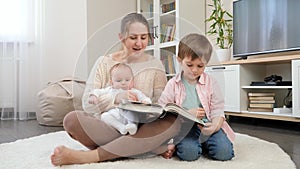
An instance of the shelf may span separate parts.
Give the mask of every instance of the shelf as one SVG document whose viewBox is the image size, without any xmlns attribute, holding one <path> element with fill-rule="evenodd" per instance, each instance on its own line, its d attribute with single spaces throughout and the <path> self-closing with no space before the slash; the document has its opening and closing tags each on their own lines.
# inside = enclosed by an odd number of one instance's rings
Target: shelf
<svg viewBox="0 0 300 169">
<path fill-rule="evenodd" d="M 277 116 L 292 117 L 292 113 L 285 113 L 279 114 L 281 113 L 267 112 L 255 112 L 245 111 L 240 112 L 242 113 L 255 114 L 266 115 Z"/>
<path fill-rule="evenodd" d="M 292 89 L 292 86 L 243 86 L 240 88 L 245 89 Z"/>
<path fill-rule="evenodd" d="M 154 50 L 155 49 L 154 45 L 149 45 L 151 46 L 147 46 L 145 50 L 147 51 L 148 50 Z"/>
<path fill-rule="evenodd" d="M 166 74 L 167 77 L 172 77 L 176 75 L 177 74 Z"/>
<path fill-rule="evenodd" d="M 259 118 L 263 119 L 278 120 L 287 121 L 296 122 L 300 122 L 300 118 L 294 117 L 292 115 L 282 114 L 278 114 L 262 112 L 263 113 L 254 112 L 250 112 L 246 111 L 244 112 L 225 112 L 225 115 L 228 116 L 237 116 L 242 117 Z"/>
<path fill-rule="evenodd" d="M 260 64 L 280 63 L 288 63 L 292 60 L 296 59 L 300 59 L 300 54 L 294 54 L 290 55 L 278 54 L 280 56 L 270 56 L 266 55 L 259 57 L 250 56 L 248 59 L 244 60 L 234 60 L 226 62 L 223 62 L 220 64 L 224 65 L 241 64 L 251 64 L 255 63 Z"/>
<path fill-rule="evenodd" d="M 165 13 L 163 13 L 159 16 L 164 16 L 172 14 L 170 15 L 173 15 L 174 14 L 175 16 L 176 10 L 173 10 Z"/>
<path fill-rule="evenodd" d="M 155 17 L 149 17 L 151 18 L 147 18 L 148 23 L 149 22 L 153 22 L 154 18 Z"/>
<path fill-rule="evenodd" d="M 231 115 L 247 117 L 271 119 L 278 120 L 295 121 L 300 122 L 300 106 L 299 102 L 300 96 L 300 55 L 291 55 L 287 56 L 282 54 L 281 57 L 277 56 L 266 58 L 259 58 L 233 62 L 230 62 L 233 64 L 212 66 L 208 67 L 207 71 L 217 79 L 221 79 L 218 81 L 222 88 L 221 88 L 224 93 L 225 99 L 224 109 L 227 114 Z M 277 109 L 274 108 L 273 112 L 248 112 L 249 102 L 248 93 L 251 92 L 271 92 L 269 91 L 276 93 L 274 98 Z M 273 74 L 277 74 L 282 76 L 285 81 L 292 81 L 292 85 L 287 83 L 287 86 L 251 86 L 251 82 L 257 82 L 262 81 L 267 76 Z M 279 108 L 285 105 L 288 105 L 294 108 L 289 113 Z M 240 64 L 234 64 L 235 63 L 242 63 Z"/>
<path fill-rule="evenodd" d="M 163 48 L 175 46 L 177 45 L 177 42 L 176 41 L 172 41 L 170 42 L 165 42 L 160 44 L 160 48 Z"/>
<path fill-rule="evenodd" d="M 159 58 L 162 62 L 166 70 L 167 77 L 172 77 L 180 70 L 180 66 L 178 64 L 176 60 L 176 55 L 178 51 L 178 45 L 179 41 L 178 38 L 186 32 L 201 32 L 198 30 L 205 30 L 205 8 L 206 4 L 205 1 L 200 1 L 196 0 L 190 1 L 168 0 L 137 0 L 137 11 L 145 16 L 146 16 L 148 22 L 152 33 L 155 34 L 155 38 L 149 40 L 149 44 L 145 51 L 155 57 Z M 193 11 L 193 15 L 191 15 L 190 11 Z"/>
<path fill-rule="evenodd" d="M 173 10 L 169 11 L 165 13 L 163 13 L 160 15 L 161 17 L 166 16 L 172 14 L 170 15 L 175 15 L 176 11 L 177 10 Z"/>
</svg>

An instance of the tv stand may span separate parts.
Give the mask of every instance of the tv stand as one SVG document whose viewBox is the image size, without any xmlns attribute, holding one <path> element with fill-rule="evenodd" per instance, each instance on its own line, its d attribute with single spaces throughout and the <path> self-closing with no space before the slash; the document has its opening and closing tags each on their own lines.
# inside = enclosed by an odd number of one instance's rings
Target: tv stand
<svg viewBox="0 0 300 169">
<path fill-rule="evenodd" d="M 224 62 L 220 65 L 214 65 L 206 67 L 206 72 L 215 77 L 219 83 L 223 91 L 225 98 L 225 114 L 229 116 L 239 116 L 268 119 L 300 122 L 300 54 L 286 54 L 278 55 L 273 56 L 263 57 L 250 57 L 246 60 L 235 60 Z M 278 111 L 268 112 L 252 112 L 248 111 L 248 92 L 274 92 L 275 96 L 276 108 L 281 108 L 285 106 L 283 102 L 284 98 L 291 89 L 292 93 L 292 111 L 285 113 L 278 113 Z M 266 76 L 272 75 L 275 74 L 282 76 L 284 81 L 292 81 L 292 85 L 284 86 L 250 86 L 251 82 L 256 81 L 263 81 Z"/>
<path fill-rule="evenodd" d="M 275 54 L 273 55 L 259 56 L 259 55 L 255 57 L 255 56 L 248 57 L 246 60 L 231 60 L 226 62 L 222 62 L 221 65 L 229 65 L 246 64 L 263 63 L 267 63 L 265 64 L 271 63 L 269 64 L 278 63 L 287 63 L 291 61 L 291 60 L 300 59 L 300 53 L 296 54 L 294 54 L 288 55 L 290 54 L 282 55 L 278 55 L 278 52 L 275 56 Z"/>
<path fill-rule="evenodd" d="M 236 59 L 237 60 L 245 60 L 249 57 L 245 56 L 243 56 Z"/>
</svg>

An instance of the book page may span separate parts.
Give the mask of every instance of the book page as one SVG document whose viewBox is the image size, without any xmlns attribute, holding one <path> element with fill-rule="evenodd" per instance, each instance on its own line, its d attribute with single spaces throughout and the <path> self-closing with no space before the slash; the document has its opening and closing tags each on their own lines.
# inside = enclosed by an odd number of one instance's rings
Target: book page
<svg viewBox="0 0 300 169">
<path fill-rule="evenodd" d="M 163 113 L 163 109 L 160 105 L 156 104 L 146 104 L 139 102 L 134 102 L 130 101 L 132 102 L 122 103 L 120 104 L 116 107 L 123 109 L 131 111 L 144 113 L 159 114 L 159 115 Z"/>
<path fill-rule="evenodd" d="M 148 114 L 152 114 L 156 116 L 162 116 L 165 112 L 169 112 L 180 115 L 188 119 L 204 126 L 205 126 L 205 123 L 200 119 L 199 119 L 191 114 L 186 110 L 183 108 L 182 108 L 174 103 L 168 103 L 164 108 L 161 106 L 157 104 L 145 104 L 140 102 L 136 102 L 128 101 L 129 102 L 122 103 L 117 106 L 118 108 L 135 112 L 143 113 Z"/>
<path fill-rule="evenodd" d="M 164 109 L 166 111 L 175 112 L 180 115 L 188 119 L 198 123 L 204 126 L 205 126 L 204 120 L 203 122 L 201 119 L 199 119 L 188 112 L 189 111 L 179 106 L 174 103 L 169 103 L 167 104 L 166 105 Z"/>
</svg>

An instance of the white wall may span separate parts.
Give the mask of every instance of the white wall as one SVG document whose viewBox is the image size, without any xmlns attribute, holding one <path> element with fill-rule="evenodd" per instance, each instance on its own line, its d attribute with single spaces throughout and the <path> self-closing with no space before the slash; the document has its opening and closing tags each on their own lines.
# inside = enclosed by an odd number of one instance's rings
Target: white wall
<svg viewBox="0 0 300 169">
<path fill-rule="evenodd" d="M 119 22 L 113 23 L 112 22 L 119 19 L 126 14 L 130 12 L 136 11 L 136 0 L 112 0 L 108 1 L 94 0 L 45 0 L 45 22 L 44 53 L 41 64 L 42 70 L 41 74 L 43 85 L 50 81 L 55 81 L 66 76 L 73 76 L 75 71 L 76 71 L 75 75 L 83 78 L 87 77 L 89 70 L 98 56 L 103 55 L 103 51 L 107 51 L 118 39 L 118 34 L 120 27 Z M 224 0 L 223 2 L 226 9 L 232 12 L 232 0 Z M 90 42 L 93 42 L 89 45 L 88 54 L 81 51 L 87 52 L 86 45 L 88 38 Z M 94 38 L 95 34 L 98 34 L 102 39 Z M 107 25 L 114 25 L 109 29 L 104 29 L 110 27 Z M 79 57 L 80 59 L 80 65 L 77 65 Z M 209 11 L 205 14 L 208 15 Z M 101 34 L 101 29 L 103 29 Z"/>
<path fill-rule="evenodd" d="M 216 36 L 210 35 L 206 36 L 211 40 L 211 42 L 213 45 L 214 49 L 213 56 L 210 61 L 210 64 L 218 64 L 221 62 L 217 59 L 216 55 L 215 50 L 219 48 L 216 44 Z M 222 0 L 223 8 L 232 14 L 233 14 L 233 1 L 238 1 L 236 0 Z M 213 2 L 209 0 L 206 0 L 206 15 L 207 19 L 211 14 L 212 12 L 212 8 L 207 4 L 212 4 Z M 209 30 L 210 23 L 206 23 L 206 31 Z M 232 54 L 232 50 L 231 52 L 231 56 L 230 60 L 232 60 L 233 59 Z"/>
<path fill-rule="evenodd" d="M 67 76 L 75 76 L 86 79 L 89 73 L 89 69 L 100 54 L 105 54 L 98 51 L 105 51 L 109 49 L 111 43 L 118 41 L 118 34 L 120 25 L 111 28 L 104 33 L 106 37 L 104 37 L 105 41 L 97 42 L 90 46 L 89 52 L 92 57 L 88 59 L 86 46 L 88 41 L 99 29 L 130 12 L 136 11 L 136 0 L 112 0 L 108 1 L 92 0 L 45 0 L 45 20 L 43 48 L 43 57 L 40 65 L 42 69 L 41 74 L 42 88 L 50 81 L 55 81 Z M 103 42 L 107 42 L 104 45 Z"/>
<path fill-rule="evenodd" d="M 112 47 L 118 42 L 119 42 L 118 35 L 120 31 L 120 19 L 125 15 L 131 12 L 136 12 L 137 8 L 136 7 L 137 5 L 136 0 L 112 0 L 108 1 L 92 0 L 87 0 L 87 27 L 88 33 L 87 31 L 88 37 L 88 69 L 90 70 L 93 65 L 94 65 L 95 61 L 98 57 L 103 55 Z"/>
<path fill-rule="evenodd" d="M 76 71 L 75 75 L 86 78 L 92 65 L 93 65 L 98 56 L 103 55 L 114 43 L 118 41 L 118 34 L 120 27 L 118 22 L 121 17 L 130 12 L 136 11 L 136 0 L 112 0 L 108 1 L 94 0 L 45 0 L 45 37 L 43 62 L 41 62 L 42 72 L 42 80 L 44 85 L 49 81 L 55 81 L 66 76 L 73 76 L 75 71 Z M 227 10 L 232 11 L 232 0 L 223 0 L 224 5 Z M 89 48 L 87 51 L 86 46 L 87 40 L 89 40 Z M 208 17 L 209 11 L 207 5 L 206 8 L 206 14 Z M 81 59 L 79 67 L 77 64 L 79 58 Z M 94 36 L 98 34 L 98 38 Z M 86 53 L 82 53 L 83 49 Z M 206 0 L 206 4 L 209 2 Z"/>
<path fill-rule="evenodd" d="M 82 49 L 86 43 L 87 37 L 87 19 L 86 15 L 87 11 L 86 4 L 86 0 L 45 0 L 45 10 L 44 31 L 43 52 L 43 56 L 41 60 L 41 67 L 42 69 L 41 76 L 43 84 L 45 84 L 50 81 L 55 81 L 66 76 L 74 76 L 75 69 L 80 69 L 76 75 L 80 77 L 85 78 L 87 71 L 87 63 L 86 58 L 81 58 L 79 67 L 77 64 Z"/>
<path fill-rule="evenodd" d="M 223 5 L 224 9 L 231 13 L 232 15 L 233 11 L 233 1 L 238 1 L 236 0 L 222 0 Z M 212 8 L 207 5 L 212 4 L 213 4 L 213 2 L 208 0 L 206 0 L 206 17 L 209 17 L 210 16 L 212 12 Z M 213 41 L 211 42 L 215 43 L 214 39 L 216 39 L 215 37 L 211 36 L 208 37 Z M 210 30 L 209 29 L 210 24 L 208 23 L 206 23 L 206 30 Z M 215 48 L 219 48 L 215 45 L 214 46 Z"/>
</svg>

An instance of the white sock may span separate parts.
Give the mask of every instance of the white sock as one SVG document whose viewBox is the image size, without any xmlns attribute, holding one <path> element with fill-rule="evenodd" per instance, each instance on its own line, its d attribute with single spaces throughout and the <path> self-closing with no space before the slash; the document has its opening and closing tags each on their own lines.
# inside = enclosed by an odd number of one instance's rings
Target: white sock
<svg viewBox="0 0 300 169">
<path fill-rule="evenodd" d="M 137 130 L 137 125 L 135 124 L 127 124 L 125 128 L 126 128 L 126 132 L 127 130 L 131 136 L 132 135 L 136 134 Z"/>
<path fill-rule="evenodd" d="M 118 129 L 121 134 L 123 135 L 127 134 L 128 130 L 127 130 L 126 126 L 122 127 L 121 127 Z"/>
</svg>

